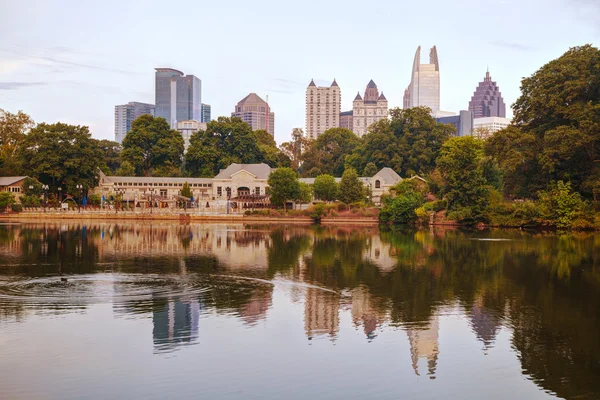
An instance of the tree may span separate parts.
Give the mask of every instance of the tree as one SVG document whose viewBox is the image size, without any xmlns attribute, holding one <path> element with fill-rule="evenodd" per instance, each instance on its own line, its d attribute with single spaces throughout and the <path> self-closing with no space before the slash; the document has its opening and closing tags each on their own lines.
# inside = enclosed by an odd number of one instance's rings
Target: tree
<svg viewBox="0 0 600 400">
<path fill-rule="evenodd" d="M 187 172 L 192 176 L 213 177 L 221 170 L 233 163 L 260 163 L 265 161 L 265 157 L 255 134 L 247 123 L 236 117 L 221 117 L 208 123 L 206 131 L 201 130 L 193 134 L 190 139 L 190 144 L 185 156 Z"/>
<path fill-rule="evenodd" d="M 132 164 L 128 161 L 123 161 L 118 168 L 115 173 L 118 176 L 134 176 L 135 174 L 135 169 Z"/>
<path fill-rule="evenodd" d="M 104 139 L 105 140 L 98 140 L 97 145 L 103 153 L 104 160 L 104 164 L 101 169 L 106 173 L 113 175 L 119 168 L 121 164 L 121 153 L 122 149 L 121 145 L 117 142 Z"/>
<path fill-rule="evenodd" d="M 339 176 L 343 173 L 345 166 L 346 156 L 350 155 L 357 147 L 361 140 L 350 130 L 343 128 L 331 128 L 322 133 L 316 140 L 309 142 L 309 146 L 302 157 L 303 163 L 301 169 L 303 175 L 307 175 L 313 168 L 317 168 L 323 173 L 331 174 L 335 176 Z"/>
<path fill-rule="evenodd" d="M 537 202 L 539 212 L 542 219 L 550 222 L 559 228 L 571 228 L 575 220 L 580 219 L 585 220 L 589 215 L 589 205 L 582 199 L 580 194 L 573 191 L 570 182 L 557 181 L 559 182 L 551 182 L 546 191 L 540 191 L 538 195 L 539 199 Z"/>
<path fill-rule="evenodd" d="M 365 198 L 364 191 L 364 187 L 362 183 L 359 179 L 358 175 L 353 168 L 348 168 L 350 169 L 345 170 L 340 181 L 337 198 L 344 203 L 348 204 L 364 200 Z"/>
<path fill-rule="evenodd" d="M 184 141 L 182 136 L 178 131 L 170 129 L 168 122 L 163 118 L 150 115 L 142 115 L 133 122 L 131 131 L 127 133 L 123 141 L 122 160 L 127 161 L 134 167 L 138 175 L 149 176 L 152 170 L 167 163 L 176 168 L 181 167 L 184 148 Z"/>
<path fill-rule="evenodd" d="M 291 135 L 291 141 L 282 143 L 280 147 L 290 160 L 290 167 L 297 171 L 300 167 L 302 163 L 302 155 L 305 150 L 309 147 L 309 141 L 304 135 L 302 129 L 298 128 L 294 128 Z"/>
<path fill-rule="evenodd" d="M 303 204 L 309 203 L 312 199 L 313 193 L 313 188 L 308 184 L 303 182 L 299 182 L 299 189 L 297 198 L 295 200 L 300 203 Z"/>
<path fill-rule="evenodd" d="M 287 166 L 286 168 L 279 168 L 271 172 L 268 179 L 268 183 L 270 190 L 270 199 L 272 204 L 279 205 L 283 204 L 285 211 L 286 209 L 286 201 L 290 200 L 294 200 L 298 198 L 300 194 L 300 187 L 298 178 L 296 172 Z"/>
<path fill-rule="evenodd" d="M 96 183 L 96 176 L 98 169 L 104 163 L 102 151 L 98 148 L 96 140 L 92 139 L 88 127 L 84 126 L 75 126 L 62 123 L 51 124 L 41 123 L 31 130 L 24 138 L 18 155 L 23 161 L 23 173 L 35 178 L 42 183 L 49 185 L 51 192 L 55 192 L 58 186 L 62 186 L 65 192 L 76 193 L 76 184 L 81 184 L 88 188 L 94 187 Z"/>
<path fill-rule="evenodd" d="M 7 208 L 13 204 L 15 204 L 15 197 L 13 193 L 9 192 L 0 192 L 0 210 L 2 210 L 6 211 Z"/>
<path fill-rule="evenodd" d="M 257 142 L 265 163 L 272 167 L 290 167 L 291 161 L 287 154 L 278 148 L 273 136 L 264 130 L 257 130 L 252 132 L 256 137 Z"/>
<path fill-rule="evenodd" d="M 375 175 L 378 171 L 377 166 L 372 162 L 368 162 L 370 163 L 367 163 L 363 171 L 363 175 L 361 176 L 367 177 L 371 177 Z"/>
<path fill-rule="evenodd" d="M 461 222 L 474 223 L 482 220 L 490 201 L 490 187 L 484 178 L 483 159 L 484 161 L 483 142 L 471 136 L 450 138 L 442 147 L 440 156 L 437 161 L 443 179 L 442 194 L 448 202 L 448 210 L 453 212 L 452 216 Z"/>
<path fill-rule="evenodd" d="M 0 176 L 13 176 L 21 174 L 21 160 L 19 153 L 24 138 L 31 128 L 35 125 L 31 117 L 21 111 L 15 114 L 0 109 Z"/>
<path fill-rule="evenodd" d="M 333 176 L 326 174 L 316 176 L 313 186 L 314 193 L 316 198 L 320 200 L 327 201 L 331 201 L 335 200 L 338 192 L 338 185 Z"/>
<path fill-rule="evenodd" d="M 187 181 L 183 184 L 180 195 L 184 197 L 191 198 L 193 197 L 193 194 L 191 189 Z"/>
<path fill-rule="evenodd" d="M 414 223 L 417 219 L 416 209 L 425 204 L 425 195 L 417 187 L 414 180 L 404 180 L 394 187 L 396 194 L 394 197 L 388 195 L 382 196 L 382 208 L 379 214 L 379 219 L 381 223 L 404 224 Z"/>
<path fill-rule="evenodd" d="M 383 119 L 372 125 L 367 134 L 362 137 L 362 142 L 351 155 L 347 157 L 346 162 L 358 171 L 364 171 L 368 163 L 374 163 L 377 169 L 389 167 L 406 177 L 418 174 L 425 176 L 435 168 L 435 161 L 444 142 L 456 132 L 454 126 L 447 124 L 439 124 L 430 114 L 431 110 L 425 107 L 417 107 L 409 109 L 391 109 L 390 114 L 391 119 Z"/>
</svg>

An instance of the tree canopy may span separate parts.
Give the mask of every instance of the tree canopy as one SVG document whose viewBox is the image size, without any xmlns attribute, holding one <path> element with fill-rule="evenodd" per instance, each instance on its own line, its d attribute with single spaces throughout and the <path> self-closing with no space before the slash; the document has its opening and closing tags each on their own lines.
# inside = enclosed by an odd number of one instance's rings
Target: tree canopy
<svg viewBox="0 0 600 400">
<path fill-rule="evenodd" d="M 309 144 L 309 140 L 304 136 L 302 129 L 298 128 L 294 128 L 291 135 L 291 141 L 282 143 L 281 149 L 287 156 L 290 160 L 290 167 L 297 171 L 302 163 L 302 156 L 303 152 L 307 149 Z"/>
<path fill-rule="evenodd" d="M 326 174 L 316 176 L 313 186 L 314 193 L 316 198 L 320 200 L 327 201 L 332 201 L 337 198 L 338 190 L 338 185 L 333 176 Z"/>
<path fill-rule="evenodd" d="M 0 109 L 0 175 L 8 176 L 13 175 L 19 175 L 21 167 L 20 162 L 19 153 L 23 140 L 28 132 L 35 125 L 31 117 L 21 111 L 15 114 Z"/>
<path fill-rule="evenodd" d="M 268 179 L 268 183 L 270 192 L 270 199 L 272 204 L 279 205 L 283 204 L 285 209 L 286 201 L 291 201 L 300 199 L 302 193 L 300 193 L 300 184 L 296 172 L 292 169 L 288 167 L 279 168 L 271 172 Z"/>
<path fill-rule="evenodd" d="M 360 139 L 350 130 L 343 128 L 331 128 L 322 133 L 316 140 L 309 142 L 306 152 L 302 155 L 303 163 L 300 169 L 303 176 L 310 176 L 313 169 L 317 169 L 322 173 L 327 173 L 336 176 L 340 176 L 344 172 L 345 166 L 346 156 L 352 153 L 360 143 Z"/>
<path fill-rule="evenodd" d="M 341 178 L 340 185 L 339 183 L 337 198 L 344 203 L 348 204 L 365 200 L 365 189 L 356 172 L 353 168 L 347 168 L 344 172 Z"/>
<path fill-rule="evenodd" d="M 171 129 L 167 121 L 163 118 L 150 115 L 142 115 L 133 122 L 131 131 L 127 133 L 123 141 L 122 161 L 127 161 L 132 165 L 138 175 L 149 176 L 154 168 L 161 166 L 168 166 L 176 168 L 181 167 L 184 148 L 184 141 L 182 135 L 177 131 Z"/>
</svg>

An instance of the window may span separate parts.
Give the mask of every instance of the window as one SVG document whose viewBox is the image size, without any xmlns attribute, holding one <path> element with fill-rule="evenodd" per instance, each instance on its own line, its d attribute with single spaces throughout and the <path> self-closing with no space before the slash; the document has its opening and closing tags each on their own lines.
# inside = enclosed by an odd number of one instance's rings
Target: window
<svg viewBox="0 0 600 400">
<path fill-rule="evenodd" d="M 260 195 L 260 187 L 255 187 L 255 193 L 256 195 Z"/>
<path fill-rule="evenodd" d="M 375 188 L 379 189 L 380 187 L 381 189 L 381 184 L 380 180 L 376 180 L 375 183 Z"/>
<path fill-rule="evenodd" d="M 217 196 L 221 197 L 222 195 L 222 188 L 223 187 L 219 186 L 217 188 Z"/>
</svg>

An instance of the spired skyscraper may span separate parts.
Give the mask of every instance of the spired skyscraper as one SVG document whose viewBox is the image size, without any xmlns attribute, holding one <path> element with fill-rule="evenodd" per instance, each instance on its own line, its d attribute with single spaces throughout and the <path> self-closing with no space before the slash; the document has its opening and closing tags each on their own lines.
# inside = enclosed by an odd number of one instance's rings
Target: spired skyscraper
<svg viewBox="0 0 600 400">
<path fill-rule="evenodd" d="M 413 64 L 411 80 L 410 84 L 405 91 L 403 102 L 404 109 L 421 106 L 425 106 L 431 109 L 433 114 L 437 113 L 440 109 L 440 87 L 439 64 L 436 46 L 431 47 L 429 56 L 430 58 L 430 64 L 420 64 L 420 57 L 421 47 L 419 46 L 416 52 Z"/>
<path fill-rule="evenodd" d="M 201 83 L 200 79 L 192 75 L 186 75 L 182 72 L 171 68 L 156 68 L 155 79 L 156 79 L 155 94 L 155 116 L 164 118 L 170 123 L 171 128 L 175 129 L 178 121 L 194 120 L 199 122 L 202 120 L 201 105 Z"/>
<path fill-rule="evenodd" d="M 506 118 L 506 107 L 498 85 L 492 79 L 488 70 L 484 79 L 477 87 L 469 103 L 468 109 L 473 112 L 474 119 L 488 117 L 497 117 Z"/>
</svg>

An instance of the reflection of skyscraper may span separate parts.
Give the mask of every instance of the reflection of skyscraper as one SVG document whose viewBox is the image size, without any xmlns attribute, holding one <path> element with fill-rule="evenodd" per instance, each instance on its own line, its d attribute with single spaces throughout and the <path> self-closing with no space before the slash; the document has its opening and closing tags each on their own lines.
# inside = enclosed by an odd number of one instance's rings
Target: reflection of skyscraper
<svg viewBox="0 0 600 400">
<path fill-rule="evenodd" d="M 484 344 L 484 351 L 493 347 L 496 337 L 501 325 L 499 318 L 494 314 L 476 303 L 471 309 L 470 320 L 472 328 L 477 338 Z"/>
<path fill-rule="evenodd" d="M 434 379 L 437 366 L 437 361 L 439 353 L 438 343 L 439 329 L 439 324 L 438 317 L 436 316 L 429 321 L 429 326 L 425 329 L 419 329 L 413 328 L 407 330 L 410 345 L 411 361 L 413 369 L 416 375 L 419 375 L 419 359 L 427 359 L 427 364 L 428 374 L 432 380 Z"/>
<path fill-rule="evenodd" d="M 164 304 L 153 311 L 153 338 L 156 351 L 171 351 L 176 350 L 178 346 L 189 344 L 198 339 L 198 330 L 200 311 L 200 303 L 196 300 L 183 301 L 181 300 L 168 300 Z M 157 304 L 161 300 L 155 300 Z"/>
<path fill-rule="evenodd" d="M 304 317 L 305 321 L 305 331 L 308 338 L 311 339 L 317 335 L 324 335 L 328 334 L 330 337 L 335 338 L 339 328 L 339 312 L 340 298 L 337 293 L 331 293 L 320 289 L 312 288 L 308 288 L 306 292 Z"/>
<path fill-rule="evenodd" d="M 436 46 L 432 47 L 430 51 L 430 64 L 420 64 L 421 54 L 421 47 L 419 46 L 416 52 L 413 64 L 410 86 L 405 92 L 403 102 L 404 108 L 411 108 L 421 106 L 429 107 L 435 114 L 440 108 L 440 87 L 439 64 Z"/>
<path fill-rule="evenodd" d="M 255 324 L 260 320 L 266 318 L 266 313 L 272 304 L 272 292 L 273 288 L 270 284 L 266 289 L 256 289 L 249 301 L 242 308 L 240 312 L 242 320 L 251 325 Z"/>
<path fill-rule="evenodd" d="M 364 287 L 358 287 L 352 290 L 352 308 L 351 310 L 353 323 L 358 326 L 362 324 L 366 336 L 370 339 L 375 338 L 376 334 L 375 332 L 378 326 L 385 320 L 385 316 L 380 313 L 376 308 L 372 298 L 368 290 Z"/>
</svg>

